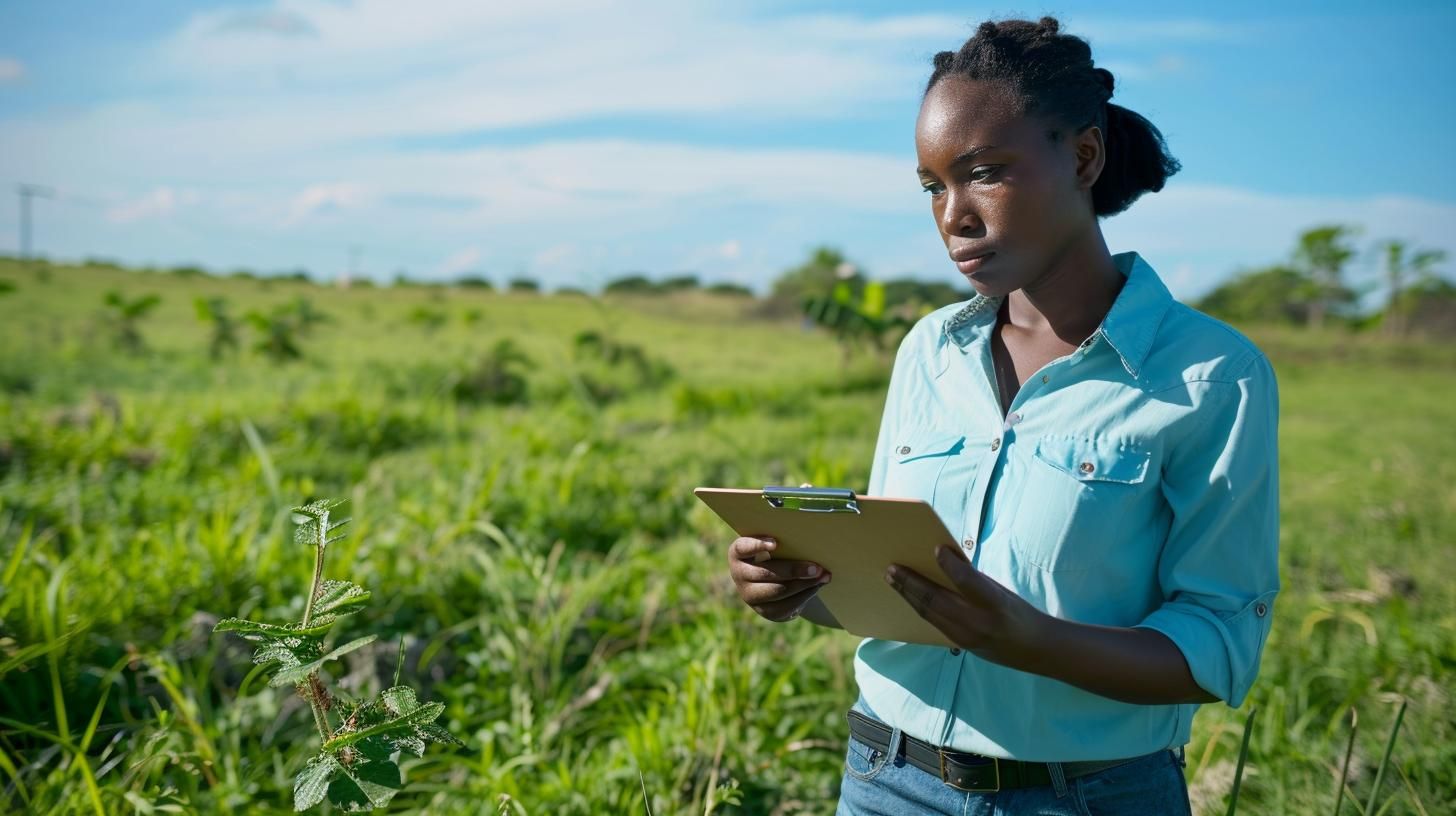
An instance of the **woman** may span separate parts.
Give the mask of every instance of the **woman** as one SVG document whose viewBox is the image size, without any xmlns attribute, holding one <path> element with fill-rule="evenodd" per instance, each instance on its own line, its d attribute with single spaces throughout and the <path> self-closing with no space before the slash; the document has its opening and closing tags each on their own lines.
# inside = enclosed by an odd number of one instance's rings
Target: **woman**
<svg viewBox="0 0 1456 816">
<path fill-rule="evenodd" d="M 854 659 L 860 696 L 853 708 L 839 813 L 1187 814 L 1182 752 L 1197 705 L 1217 700 L 1240 706 L 1256 675 L 1278 585 L 1277 390 L 1267 357 L 1237 331 L 1173 300 L 1153 269 L 1135 253 L 1109 254 L 1097 220 L 1123 210 L 1178 169 L 1156 128 L 1140 116 L 1112 103 L 1113 75 L 1093 65 L 1088 45 L 1045 19 L 984 23 L 959 51 L 937 54 L 915 131 L 920 180 L 951 259 L 976 290 L 972 300 L 930 313 L 909 332 L 897 353 L 872 467 L 868 494 L 921 498 L 930 503 L 961 544 L 936 551 L 943 576 L 926 576 L 892 565 L 885 579 L 957 649 L 865 639 Z M 772 558 L 773 541 L 741 537 L 730 547 L 730 570 L 742 599 L 770 621 L 799 617 L 835 626 L 814 593 L 831 579 L 818 565 Z"/>
</svg>

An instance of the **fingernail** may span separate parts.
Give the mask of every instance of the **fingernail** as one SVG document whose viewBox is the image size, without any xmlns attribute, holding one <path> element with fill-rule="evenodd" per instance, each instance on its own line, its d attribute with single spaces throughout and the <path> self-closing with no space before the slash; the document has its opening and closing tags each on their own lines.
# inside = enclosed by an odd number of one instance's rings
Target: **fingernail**
<svg viewBox="0 0 1456 816">
<path fill-rule="evenodd" d="M 803 569 L 803 575 L 810 578 L 818 576 L 822 569 L 817 565 L 811 564 Z"/>
<path fill-rule="evenodd" d="M 885 573 L 885 580 L 889 583 L 894 584 L 898 577 L 898 571 L 893 567 L 888 567 Z"/>
</svg>

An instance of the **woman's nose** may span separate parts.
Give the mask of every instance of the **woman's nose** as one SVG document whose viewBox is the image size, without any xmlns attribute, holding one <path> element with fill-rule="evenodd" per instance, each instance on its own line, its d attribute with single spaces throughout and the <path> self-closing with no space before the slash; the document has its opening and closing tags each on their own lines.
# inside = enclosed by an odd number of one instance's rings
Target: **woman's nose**
<svg viewBox="0 0 1456 816">
<path fill-rule="evenodd" d="M 973 202 L 966 196 L 947 192 L 943 211 L 941 213 L 941 229 L 944 234 L 965 236 L 979 233 L 983 226 Z"/>
</svg>

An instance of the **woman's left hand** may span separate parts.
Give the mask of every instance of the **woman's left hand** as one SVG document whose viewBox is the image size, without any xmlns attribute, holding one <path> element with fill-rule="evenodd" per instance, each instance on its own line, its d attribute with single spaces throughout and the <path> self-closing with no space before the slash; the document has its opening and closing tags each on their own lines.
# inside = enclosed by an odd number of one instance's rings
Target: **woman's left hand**
<svg viewBox="0 0 1456 816">
<path fill-rule="evenodd" d="M 974 568 L 958 545 L 943 544 L 937 547 L 936 555 L 939 566 L 954 588 L 949 589 L 903 565 L 893 563 L 887 570 L 885 578 L 918 613 L 960 647 L 992 662 L 1015 666 L 1035 648 L 1038 628 L 1047 615 L 1022 598 Z"/>
</svg>

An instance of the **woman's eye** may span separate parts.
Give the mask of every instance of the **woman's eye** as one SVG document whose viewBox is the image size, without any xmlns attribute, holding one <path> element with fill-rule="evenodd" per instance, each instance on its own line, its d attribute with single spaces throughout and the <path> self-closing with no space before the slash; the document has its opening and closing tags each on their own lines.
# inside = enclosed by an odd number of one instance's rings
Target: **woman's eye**
<svg viewBox="0 0 1456 816">
<path fill-rule="evenodd" d="M 982 165 L 976 167 L 971 171 L 970 176 L 971 180 L 976 181 L 985 181 L 992 177 L 1001 169 L 1002 165 Z"/>
<path fill-rule="evenodd" d="M 922 181 L 922 187 L 924 191 L 933 195 L 937 195 L 944 191 L 944 186 L 936 182 Z"/>
</svg>

